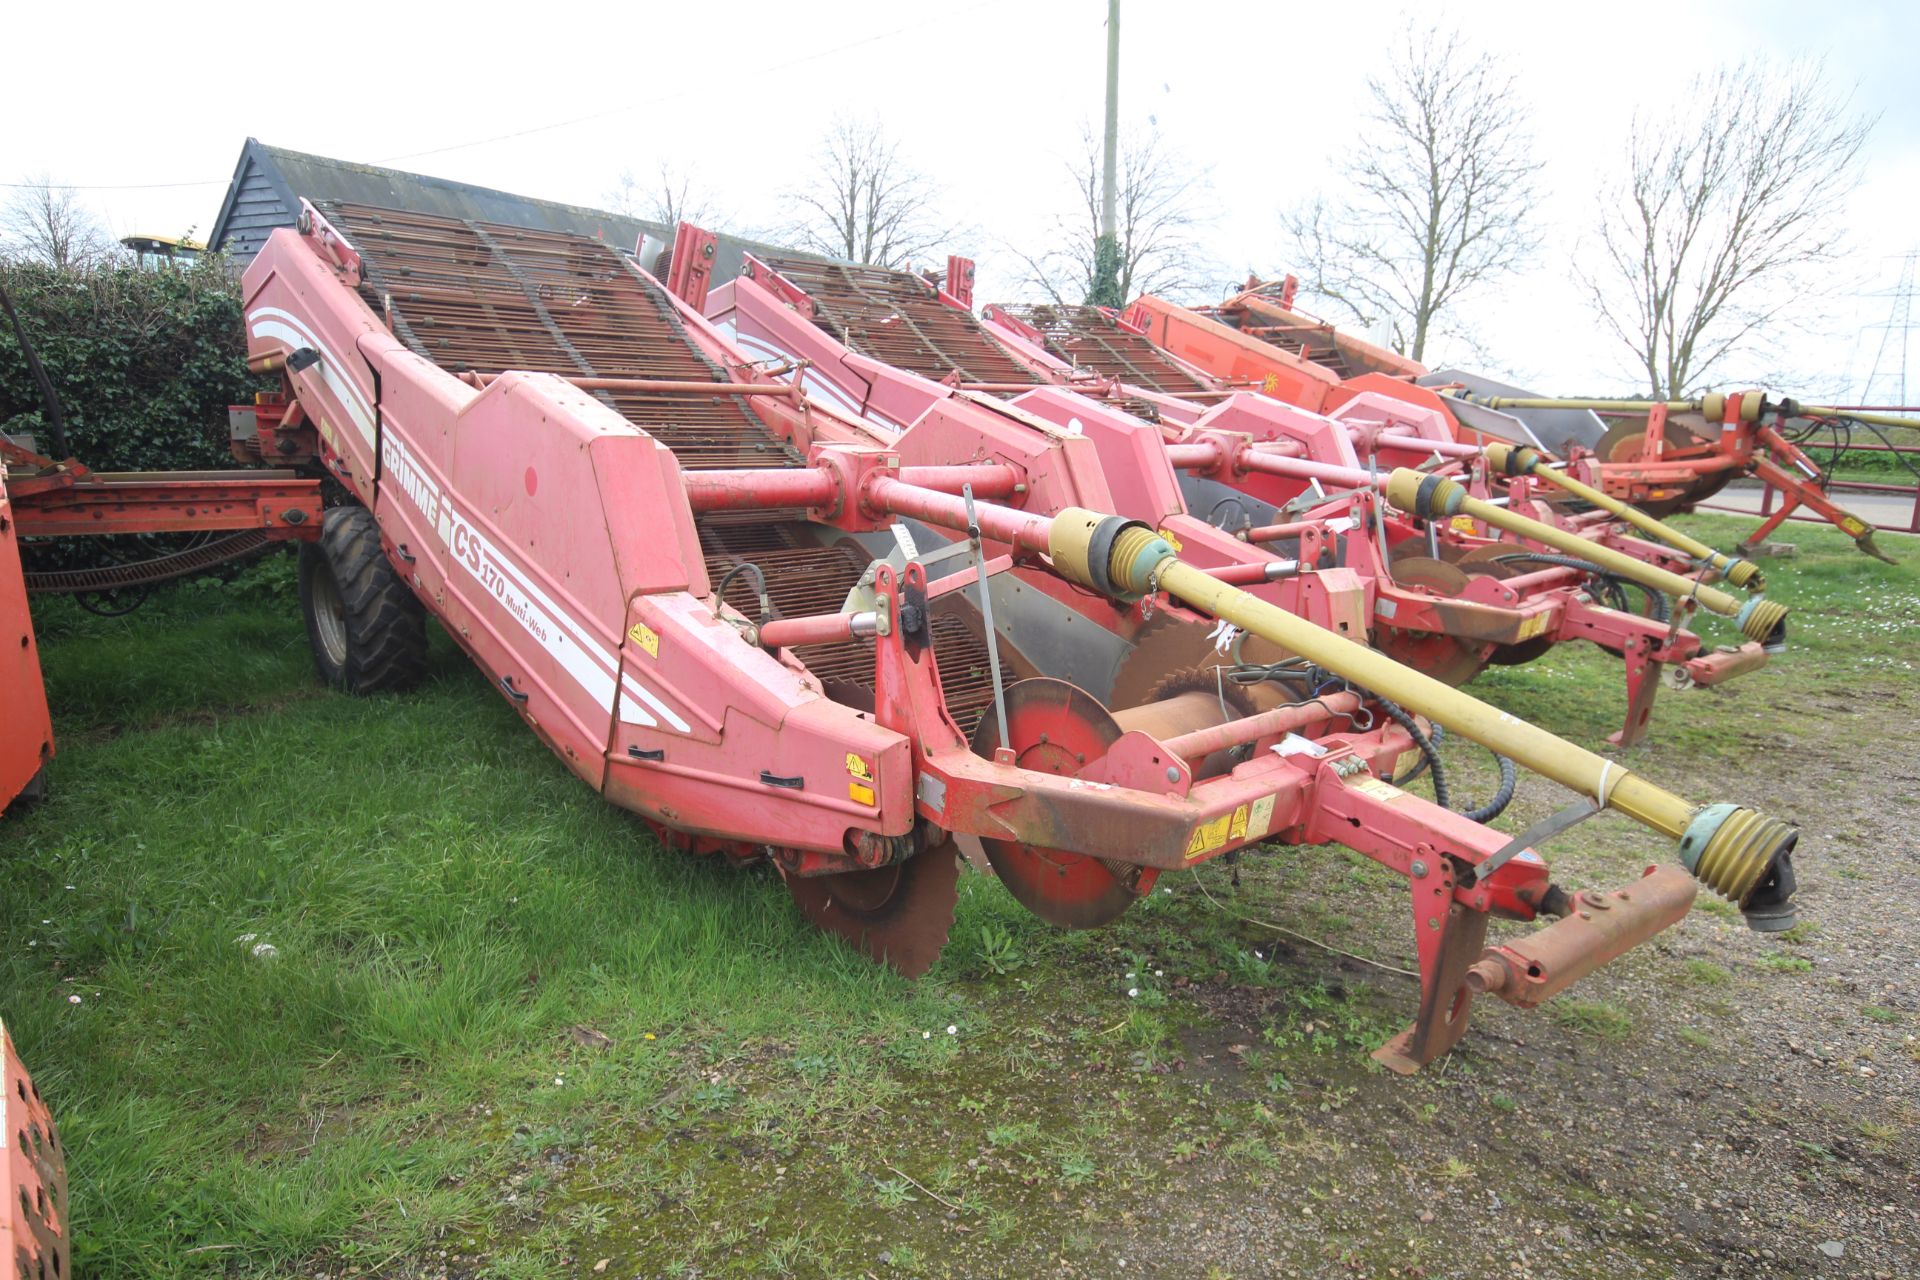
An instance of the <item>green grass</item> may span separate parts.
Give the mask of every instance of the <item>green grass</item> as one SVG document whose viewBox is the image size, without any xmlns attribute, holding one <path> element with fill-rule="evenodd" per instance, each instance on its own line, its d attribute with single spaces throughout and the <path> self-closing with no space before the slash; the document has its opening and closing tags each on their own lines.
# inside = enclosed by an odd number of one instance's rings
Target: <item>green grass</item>
<svg viewBox="0 0 1920 1280">
<path fill-rule="evenodd" d="M 1112 929 L 1064 938 L 1044 928 L 986 878 L 967 875 L 946 956 L 920 984 L 903 982 L 802 924 L 777 878 L 664 852 L 640 823 L 602 803 L 540 745 L 443 637 L 426 688 L 404 697 L 357 701 L 318 690 L 279 560 L 232 584 L 177 589 L 128 619 L 102 621 L 56 602 L 35 609 L 59 742 L 49 801 L 0 820 L 0 1010 L 56 1109 L 70 1154 L 78 1273 L 103 1276 L 280 1276 L 316 1268 L 376 1270 L 386 1259 L 473 1238 L 496 1275 L 537 1275 L 658 1210 L 686 1227 L 672 1242 L 620 1241 L 657 1267 L 855 1270 L 833 1240 L 884 1231 L 898 1272 L 921 1264 L 874 1201 L 946 1186 L 902 1147 L 893 1172 L 863 1153 L 885 1108 L 944 1135 L 968 1185 L 950 1191 L 987 1241 L 1025 1221 L 1025 1184 L 1104 1186 L 1116 1161 L 1106 1123 L 1166 1151 L 1210 1152 L 1229 1144 L 1159 1113 L 1155 1082 L 1191 1027 L 1170 985 L 1218 974 L 1277 1000 L 1249 1054 L 1275 1106 L 1338 1109 L 1351 1087 L 1293 1083 L 1353 1069 L 1407 1016 L 1372 984 L 1335 991 L 1235 911 L 1345 938 L 1405 910 L 1395 879 L 1335 847 L 1262 859 L 1242 908 L 1220 866 L 1178 878 Z M 1657 779 L 1750 762 L 1767 738 L 1722 732 L 1716 707 L 1764 720 L 1779 688 L 1883 689 L 1914 660 L 1899 629 L 1920 625 L 1920 544 L 1897 569 L 1865 559 L 1835 530 L 1794 530 L 1800 557 L 1767 565 L 1771 594 L 1794 605 L 1794 649 L 1770 671 L 1718 689 L 1661 697 L 1653 741 L 1628 757 Z M 1490 670 L 1473 691 L 1590 747 L 1617 725 L 1623 697 L 1617 660 L 1566 645 L 1537 664 Z M 1646 862 L 1644 832 L 1603 817 L 1566 842 L 1572 875 L 1609 884 Z M 814 1152 L 807 1197 L 743 1178 L 729 1143 L 777 1162 Z M 1623 1038 L 1635 1025 L 1622 1007 L 1561 998 L 1548 1009 L 1578 1033 Z M 1058 1076 L 1092 1062 L 1136 1087 L 1039 1103 Z M 1493 777 L 1483 751 L 1448 743 L 1459 789 L 1485 795 Z M 844 1184 L 843 1221 L 819 1237 L 782 1234 Z M 500 1199 L 509 1175 L 554 1206 L 532 1229 Z M 1687 525 L 1726 546 L 1753 522 L 1703 518 Z M 586 1191 L 564 1171 L 591 1148 L 607 1163 Z M 1258 1165 L 1274 1139 L 1238 1136 L 1233 1158 Z M 568 1034 L 579 1026 L 612 1038 L 598 1049 Z M 1522 807 L 1560 802 L 1531 782 Z M 1778 953 L 1760 963 L 1804 970 L 1801 958 Z M 846 1147 L 835 1173 L 820 1144 Z"/>
<path fill-rule="evenodd" d="M 1610 1041 L 1625 1041 L 1632 1033 L 1634 1024 L 1630 1013 L 1617 1004 L 1605 1001 L 1581 1000 L 1563 996 L 1548 1003 L 1546 1009 L 1557 1022 L 1580 1032 Z"/>
<path fill-rule="evenodd" d="M 210 1269 L 281 1273 L 290 1260 L 327 1249 L 358 1260 L 407 1250 L 480 1213 L 484 1173 L 503 1159 L 492 1132 L 650 1099 L 691 1044 L 777 1031 L 830 1055 L 851 1035 L 888 1035 L 950 1019 L 938 985 L 915 987 L 871 966 L 802 923 L 777 880 L 665 853 L 638 822 L 602 802 L 556 763 L 444 642 L 427 688 L 403 698 L 360 700 L 312 693 L 297 614 L 245 599 L 120 622 L 57 616 L 43 645 L 60 737 L 50 800 L 0 822 L 9 885 L 0 917 L 0 985 L 9 1027 L 58 1110 L 73 1164 L 76 1259 L 84 1274 L 173 1275 Z M 567 1038 L 575 1024 L 603 1030 L 616 1047 L 599 1055 Z M 256 959 L 248 933 L 278 950 Z M 497 1124 L 463 1123 L 492 1106 Z"/>
</svg>

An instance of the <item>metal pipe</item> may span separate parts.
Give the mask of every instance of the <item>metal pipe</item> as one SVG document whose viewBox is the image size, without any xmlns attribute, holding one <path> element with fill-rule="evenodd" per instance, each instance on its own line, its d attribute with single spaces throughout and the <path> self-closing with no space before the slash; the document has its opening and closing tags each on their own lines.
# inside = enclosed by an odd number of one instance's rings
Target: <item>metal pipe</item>
<svg viewBox="0 0 1920 1280">
<path fill-rule="evenodd" d="M 875 475 L 867 484 L 864 495 L 869 509 L 912 518 L 963 534 L 969 529 L 966 504 L 960 497 L 912 485 L 885 475 Z M 1048 553 L 1053 519 L 991 504 L 975 504 L 975 513 L 984 538 L 1029 552 Z"/>
<path fill-rule="evenodd" d="M 758 628 L 758 641 L 764 648 L 781 648 L 842 642 L 856 637 L 870 637 L 877 634 L 877 613 L 869 612 L 829 614 L 769 620 Z"/>
<path fill-rule="evenodd" d="M 1125 591 L 1140 595 L 1153 586 L 1193 607 L 1264 638 L 1309 661 L 1517 761 L 1521 761 L 1564 786 L 1626 812 L 1663 833 L 1677 837 L 1684 832 L 1693 810 L 1685 801 L 1639 780 L 1619 765 L 1495 709 L 1473 697 L 1367 647 L 1219 581 L 1180 560 L 1153 531 L 1135 527 L 1116 537 L 1107 576 Z M 1054 547 L 1055 565 L 1074 564 L 1072 547 Z M 1056 518 L 1055 531 L 1076 530 L 1080 521 Z"/>
<path fill-rule="evenodd" d="M 1250 543 L 1263 543 L 1301 536 L 1310 531 L 1324 527 L 1320 522 L 1305 521 L 1253 527 L 1243 531 L 1242 539 Z"/>
<path fill-rule="evenodd" d="M 976 498 L 1002 500 L 1015 496 L 1020 490 L 1022 482 L 1020 470 L 1004 464 L 985 463 L 932 466 L 908 466 L 899 468 L 895 475 L 904 483 L 938 491 L 958 493 L 966 486 L 972 486 Z"/>
<path fill-rule="evenodd" d="M 1758 595 L 1743 603 L 1725 592 L 1659 568 L 1597 542 L 1472 498 L 1463 486 L 1448 478 L 1400 467 L 1387 481 L 1388 499 L 1400 509 L 1426 520 L 1442 520 L 1462 514 L 1596 564 L 1607 572 L 1680 599 L 1694 599 L 1710 611 L 1733 618 L 1747 637 L 1771 645 L 1780 643 L 1787 609 Z"/>
<path fill-rule="evenodd" d="M 556 374 L 550 375 L 584 390 L 620 392 L 682 394 L 722 396 L 774 396 L 795 398 L 803 394 L 799 385 L 779 382 L 761 383 L 719 382 L 613 377 L 577 377 Z M 475 387 L 485 387 L 503 375 L 468 371 L 459 375 L 462 380 Z"/>
<path fill-rule="evenodd" d="M 1204 570 L 1219 581 L 1234 585 L 1255 585 L 1297 575 L 1300 569 L 1299 562 L 1293 559 L 1275 559 L 1256 563 L 1239 563 L 1214 566 Z"/>
<path fill-rule="evenodd" d="M 1391 432 L 1377 432 L 1372 437 L 1373 448 L 1387 447 L 1410 451 L 1422 451 L 1436 453 L 1443 457 L 1456 458 L 1474 457 L 1480 453 L 1480 449 L 1473 445 L 1458 441 L 1441 441 Z M 1364 431 L 1356 431 L 1356 437 Z"/>
<path fill-rule="evenodd" d="M 1698 412 L 1715 421 L 1722 421 L 1727 395 L 1714 392 L 1693 400 L 1646 401 L 1590 399 L 1516 398 L 1472 395 L 1460 392 L 1442 392 L 1442 394 L 1493 409 L 1583 409 L 1597 412 L 1646 413 L 1662 407 L 1670 413 Z M 1920 419 L 1847 409 L 1843 406 L 1814 405 L 1785 399 L 1776 406 L 1768 406 L 1760 392 L 1741 393 L 1738 417 L 1744 421 L 1757 421 L 1763 408 L 1772 407 L 1778 417 L 1842 417 L 1889 427 L 1920 429 Z"/>
<path fill-rule="evenodd" d="M 1532 475 L 1615 516 L 1661 542 L 1685 552 L 1732 583 L 1758 592 L 1764 585 L 1757 565 L 1748 560 L 1728 556 L 1637 508 L 1546 464 L 1546 460 L 1534 449 L 1503 443 L 1490 443 L 1484 448 L 1485 457 L 1496 472 L 1511 476 Z"/>
<path fill-rule="evenodd" d="M 1476 992 L 1493 992 L 1510 1004 L 1529 1009 L 1558 994 L 1583 977 L 1679 921 L 1687 913 L 1697 893 L 1697 883 L 1682 867 L 1654 866 L 1632 887 L 1607 892 L 1583 891 L 1573 897 L 1569 914 L 1555 923 L 1512 942 L 1488 949 L 1466 972 L 1465 984 Z"/>
<path fill-rule="evenodd" d="M 820 508 L 832 505 L 840 492 L 836 478 L 825 470 L 814 468 L 769 468 L 681 472 L 692 511 L 697 513 L 720 510 L 769 509 L 787 507 Z"/>
<path fill-rule="evenodd" d="M 1319 721 L 1339 718 L 1358 711 L 1365 703 L 1361 696 L 1348 690 L 1329 694 L 1299 706 L 1284 706 L 1198 730 L 1162 741 L 1161 746 L 1186 760 L 1197 761 L 1230 746 L 1296 731 Z"/>
</svg>

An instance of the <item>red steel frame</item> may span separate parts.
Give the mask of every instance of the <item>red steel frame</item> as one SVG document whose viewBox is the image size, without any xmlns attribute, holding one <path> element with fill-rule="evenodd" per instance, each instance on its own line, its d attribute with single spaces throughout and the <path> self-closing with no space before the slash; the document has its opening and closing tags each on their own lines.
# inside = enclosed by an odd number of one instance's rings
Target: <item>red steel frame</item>
<svg viewBox="0 0 1920 1280">
<path fill-rule="evenodd" d="M 1188 514 L 1168 466 L 1207 474 L 1279 506 L 1302 496 L 1316 467 L 1338 487 L 1372 491 L 1377 477 L 1359 470 L 1356 447 L 1370 449 L 1390 465 L 1413 464 L 1437 451 L 1478 452 L 1453 440 L 1445 414 L 1374 391 L 1354 392 L 1328 419 L 1243 392 L 1188 412 L 1189 426 L 1162 420 L 1165 447 L 1152 449 L 1153 431 L 1109 403 L 1096 403 L 1058 388 L 1024 388 L 1008 402 L 1028 422 L 1082 433 L 1095 441 L 1120 513 L 1167 530 L 1196 564 L 1251 566 L 1269 558 L 1252 539 L 1237 539 Z M 1363 592 L 1340 625 L 1388 625 L 1409 633 L 1450 635 L 1480 646 L 1482 654 L 1535 639 L 1586 640 L 1624 657 L 1627 686 L 1626 719 L 1613 741 L 1628 745 L 1644 738 L 1665 667 L 1678 666 L 1690 683 L 1715 684 L 1766 663 L 1765 651 L 1755 643 L 1708 653 L 1696 635 L 1678 627 L 1594 605 L 1579 588 L 1582 574 L 1555 568 L 1510 584 L 1490 576 L 1474 577 L 1460 597 L 1449 599 L 1397 584 L 1371 530 L 1382 529 L 1395 547 L 1420 549 L 1422 537 L 1369 492 L 1317 506 L 1307 523 L 1319 530 L 1296 559 L 1309 565 L 1344 526 L 1361 532 L 1346 541 L 1346 560 Z M 804 291 L 764 263 L 749 259 L 742 277 L 707 293 L 708 311 L 760 354 L 790 367 L 794 383 L 863 415 L 881 432 L 897 432 L 937 405 L 946 413 L 993 416 L 978 384 L 930 381 L 849 349 L 808 321 L 812 305 Z M 1309 573 L 1253 590 L 1325 625 L 1334 615 L 1318 574 Z M 1005 326 L 994 333 L 1014 355 L 1077 391 L 1090 390 L 1034 345 L 1022 326 Z M 1686 567 L 1685 556 L 1605 530 L 1593 534 L 1651 560 Z M 1449 530 L 1449 542 L 1523 548 Z M 1555 511 L 1541 504 L 1528 513 L 1557 521 Z M 1182 405 L 1176 397 L 1157 397 L 1160 405 Z"/>
<path fill-rule="evenodd" d="M 956 411 L 966 400 L 937 403 L 890 442 L 823 408 L 779 418 L 781 432 L 808 459 L 805 468 L 683 472 L 673 454 L 580 388 L 552 375 L 506 372 L 476 388 L 409 351 L 360 297 L 360 255 L 312 208 L 302 209 L 301 230 L 275 231 L 243 281 L 253 352 L 318 357 L 286 363 L 291 392 L 321 426 L 316 456 L 373 511 L 394 567 L 568 767 L 606 796 L 711 849 L 770 846 L 789 875 L 854 871 L 955 832 L 1120 857 L 1152 874 L 1190 866 L 1264 839 L 1348 844 L 1409 878 L 1424 990 L 1420 1019 L 1381 1056 L 1397 1069 L 1414 1070 L 1457 1040 L 1473 993 L 1464 974 L 1482 947 L 1488 911 L 1530 920 L 1552 897 L 1546 866 L 1529 849 L 1472 884 L 1464 876 L 1507 844 L 1504 836 L 1379 781 L 1411 743 L 1395 725 L 1361 731 L 1301 723 L 1299 708 L 1235 720 L 1225 736 L 1258 748 L 1230 773 L 1197 777 L 1195 752 L 1219 749 L 1220 730 L 1196 742 L 1129 733 L 1070 778 L 977 755 L 948 713 L 927 627 L 926 601 L 939 590 L 919 563 L 875 565 L 874 708 L 866 712 L 825 698 L 802 665 L 748 637 L 741 619 L 712 599 L 693 523 L 699 512 L 804 507 L 807 521 L 853 533 L 885 528 L 902 515 L 957 533 L 976 521 L 991 557 L 1043 573 L 1057 509 L 1111 498 L 1088 441 L 1057 430 L 992 433 Z M 1622 908 L 1628 942 L 1658 932 L 1686 906 Z M 955 491 L 978 480 L 1019 505 L 967 500 Z M 1313 734 L 1316 752 L 1270 752 L 1287 731 Z M 699 341 L 725 342 L 690 310 L 682 317 Z M 1208 621 L 1161 599 L 1156 606 L 1203 628 Z M 1097 605 L 1119 618 L 1156 604 Z M 737 355 L 741 381 L 771 380 Z M 750 403 L 772 413 L 784 398 L 767 394 Z M 1572 947 L 1590 961 L 1597 943 Z"/>
</svg>

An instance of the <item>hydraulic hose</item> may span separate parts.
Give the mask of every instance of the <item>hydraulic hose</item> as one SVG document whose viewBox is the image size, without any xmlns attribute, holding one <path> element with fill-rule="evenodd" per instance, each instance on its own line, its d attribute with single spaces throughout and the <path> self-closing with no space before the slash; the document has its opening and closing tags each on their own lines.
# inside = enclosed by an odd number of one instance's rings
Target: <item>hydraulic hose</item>
<svg viewBox="0 0 1920 1280">
<path fill-rule="evenodd" d="M 1057 570 L 1078 582 L 1128 601 L 1160 590 L 1194 608 L 1283 647 L 1291 653 L 1519 763 L 1678 842 L 1681 859 L 1705 883 L 1742 905 L 1764 882 L 1776 880 L 1799 835 L 1793 827 L 1743 806 L 1697 806 L 1620 766 L 1349 639 L 1229 585 L 1180 560 L 1165 539 L 1144 525 L 1071 507 L 1056 514 L 1049 528 L 1049 554 Z M 1089 554 L 1095 545 L 1105 548 L 1096 585 Z"/>
<path fill-rule="evenodd" d="M 1446 477 L 1401 468 L 1394 471 L 1386 483 L 1387 499 L 1395 506 L 1427 521 L 1441 521 L 1461 513 L 1531 541 L 1598 564 L 1609 574 L 1664 592 L 1678 599 L 1694 599 L 1710 611 L 1733 619 L 1745 636 L 1773 648 L 1784 644 L 1786 607 L 1757 595 L 1743 602 L 1725 592 L 1659 568 L 1608 547 L 1470 496 L 1463 486 Z"/>
<path fill-rule="evenodd" d="M 1696 563 L 1711 567 L 1724 580 L 1758 593 L 1765 585 L 1755 562 L 1726 555 L 1635 507 L 1547 465 L 1547 460 L 1532 448 L 1504 443 L 1487 444 L 1483 454 L 1495 471 L 1510 476 L 1530 475 L 1553 485 L 1629 523 L 1642 532 L 1693 557 Z"/>
<path fill-rule="evenodd" d="M 1627 611 L 1624 585 L 1631 585 L 1646 596 L 1653 620 L 1664 623 L 1671 620 L 1671 608 L 1666 594 L 1637 582 L 1627 584 L 1591 561 L 1554 553 L 1516 552 L 1495 557 L 1498 562 L 1505 563 L 1527 562 L 1572 569 L 1586 573 L 1609 584 L 1611 590 L 1617 594 L 1620 610 Z"/>
</svg>

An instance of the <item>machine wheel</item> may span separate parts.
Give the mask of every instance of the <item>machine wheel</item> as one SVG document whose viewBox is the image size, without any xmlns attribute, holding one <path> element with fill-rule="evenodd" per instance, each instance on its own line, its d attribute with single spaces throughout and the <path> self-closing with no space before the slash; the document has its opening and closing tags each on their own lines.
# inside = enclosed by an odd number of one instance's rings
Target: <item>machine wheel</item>
<svg viewBox="0 0 1920 1280">
<path fill-rule="evenodd" d="M 401 690 L 416 684 L 424 674 L 426 657 L 425 609 L 398 574 L 382 549 L 379 529 L 372 513 L 360 505 L 327 510 L 320 540 L 301 546 L 298 573 L 299 595 L 318 674 L 327 685 L 348 693 L 365 694 Z"/>
</svg>

